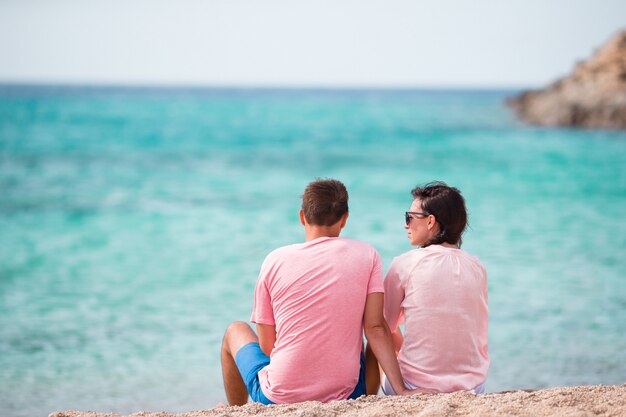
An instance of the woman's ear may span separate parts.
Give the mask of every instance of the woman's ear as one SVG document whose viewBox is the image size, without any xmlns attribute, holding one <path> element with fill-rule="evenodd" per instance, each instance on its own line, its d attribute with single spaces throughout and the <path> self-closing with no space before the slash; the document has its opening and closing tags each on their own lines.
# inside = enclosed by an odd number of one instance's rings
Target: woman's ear
<svg viewBox="0 0 626 417">
<path fill-rule="evenodd" d="M 428 219 L 427 229 L 430 231 L 435 229 L 437 226 L 437 221 L 435 216 L 431 214 L 429 214 Z"/>
</svg>

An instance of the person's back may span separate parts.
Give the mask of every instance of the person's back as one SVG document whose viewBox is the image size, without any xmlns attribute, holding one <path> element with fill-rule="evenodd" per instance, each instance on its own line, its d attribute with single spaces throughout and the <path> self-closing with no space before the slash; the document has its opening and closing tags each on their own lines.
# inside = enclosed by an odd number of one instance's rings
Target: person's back
<svg viewBox="0 0 626 417">
<path fill-rule="evenodd" d="M 315 400 L 323 402 L 347 398 L 354 389 L 359 376 L 363 313 L 368 292 L 383 291 L 380 281 L 381 269 L 380 257 L 370 245 L 358 241 L 336 237 L 321 237 L 304 243 L 283 247 L 271 253 L 263 264 L 255 293 L 255 306 L 251 321 L 257 323 L 275 325 L 277 337 L 270 364 L 259 373 L 260 384 L 268 398 L 277 403 L 290 403 L 308 400 Z"/>
<path fill-rule="evenodd" d="M 435 182 L 413 189 L 411 193 L 414 199 L 409 210 L 405 214 L 405 227 L 410 244 L 422 248 L 409 251 L 395 258 L 388 271 L 384 282 L 385 292 L 384 315 L 392 333 L 405 387 L 411 389 L 419 388 L 436 392 L 447 392 L 474 389 L 477 394 L 483 392 L 489 364 L 488 343 L 488 311 L 487 278 L 485 269 L 478 259 L 461 250 L 462 235 L 467 225 L 467 213 L 464 200 L 459 190 L 440 182 Z M 382 387 L 385 394 L 395 394 L 395 390 L 383 379 Z M 368 384 L 368 393 L 378 389 L 378 380 L 373 378 Z M 405 327 L 403 335 L 399 325 L 404 321 Z M 368 372 L 374 366 L 368 362 Z"/>
<path fill-rule="evenodd" d="M 380 256 L 369 244 L 338 237 L 348 218 L 348 195 L 345 186 L 339 180 L 315 180 L 306 187 L 299 216 L 305 231 L 305 242 L 277 249 L 267 256 L 262 266 L 255 290 L 255 301 L 251 321 L 256 323 L 258 336 L 246 322 L 233 322 L 226 330 L 222 344 L 221 359 L 225 393 L 230 405 L 244 405 L 251 396 L 253 401 L 265 404 L 298 402 L 313 400 L 324 402 L 349 398 L 354 399 L 366 394 L 365 357 L 361 351 L 363 332 L 371 349 L 378 356 L 382 369 L 388 373 L 390 383 L 399 394 L 412 394 L 404 387 L 397 359 L 394 353 L 390 333 L 383 316 L 384 299 Z"/>
<path fill-rule="evenodd" d="M 398 357 L 403 378 L 413 386 L 432 389 L 442 392 L 474 389 L 485 381 L 489 364 L 488 345 L 488 302 L 486 272 L 480 261 L 463 250 L 436 245 L 432 245 L 425 248 L 410 251 L 394 259 L 385 281 L 386 295 L 385 315 L 391 328 L 396 328 L 401 308 L 404 316 L 404 342 L 400 350 Z"/>
</svg>

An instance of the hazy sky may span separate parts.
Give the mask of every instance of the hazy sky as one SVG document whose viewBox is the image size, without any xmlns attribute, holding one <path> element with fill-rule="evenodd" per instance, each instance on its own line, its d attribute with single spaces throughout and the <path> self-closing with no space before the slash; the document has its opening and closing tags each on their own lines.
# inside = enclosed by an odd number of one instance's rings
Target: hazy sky
<svg viewBox="0 0 626 417">
<path fill-rule="evenodd" d="M 0 0 L 0 82 L 110 83 L 141 84 L 314 86 L 513 87 L 542 85 L 569 72 L 575 62 L 587 57 L 613 34 L 626 27 L 626 0 L 441 0 L 428 2 L 421 0 L 181 0 L 175 1 L 153 0 Z"/>
</svg>

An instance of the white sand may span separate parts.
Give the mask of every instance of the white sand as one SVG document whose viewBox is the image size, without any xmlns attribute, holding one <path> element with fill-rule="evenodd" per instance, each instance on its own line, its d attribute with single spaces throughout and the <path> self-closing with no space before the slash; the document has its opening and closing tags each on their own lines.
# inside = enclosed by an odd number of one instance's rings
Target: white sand
<svg viewBox="0 0 626 417">
<path fill-rule="evenodd" d="M 328 417 L 385 416 L 497 416 L 621 416 L 626 417 L 626 384 L 617 386 L 588 386 L 555 388 L 532 391 L 517 391 L 476 395 L 472 392 L 460 392 L 449 394 L 420 394 L 408 397 L 392 397 L 376 396 L 362 397 L 356 400 L 337 401 L 326 404 L 315 402 L 307 402 L 290 405 L 278 405 L 266 406 L 258 404 L 248 404 L 242 407 L 228 407 L 175 414 L 166 412 L 141 412 L 128 415 L 134 417 L 213 417 L 224 416 L 241 417 L 255 415 L 270 417 L 277 416 L 307 417 L 314 416 Z M 63 411 L 50 414 L 50 417 L 121 417 L 117 414 L 87 411 Z"/>
</svg>

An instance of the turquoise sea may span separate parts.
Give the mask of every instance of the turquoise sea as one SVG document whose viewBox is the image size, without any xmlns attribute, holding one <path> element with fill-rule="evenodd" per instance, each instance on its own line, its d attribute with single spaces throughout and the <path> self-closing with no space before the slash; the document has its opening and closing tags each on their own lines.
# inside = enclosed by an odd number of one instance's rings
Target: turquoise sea
<svg viewBox="0 0 626 417">
<path fill-rule="evenodd" d="M 443 180 L 460 188 L 467 199 L 471 224 L 463 247 L 483 260 L 489 274 L 491 367 L 486 391 L 588 384 L 626 383 L 626 132 L 530 128 L 518 123 L 502 101 L 515 91 L 204 89 L 15 86 L 0 86 L 0 415 L 8 417 L 44 415 L 56 410 L 75 409 L 129 413 L 141 410 L 183 411 L 208 408 L 223 400 L 219 354 L 221 337 L 229 321 L 250 319 L 254 283 L 265 255 L 276 247 L 304 240 L 297 216 L 302 188 L 316 177 L 340 178 L 349 188 L 351 217 L 343 235 L 372 243 L 381 254 L 386 269 L 394 256 L 410 249 L 403 226 L 403 215 L 411 203 L 410 188 L 432 180 Z"/>
</svg>

